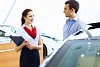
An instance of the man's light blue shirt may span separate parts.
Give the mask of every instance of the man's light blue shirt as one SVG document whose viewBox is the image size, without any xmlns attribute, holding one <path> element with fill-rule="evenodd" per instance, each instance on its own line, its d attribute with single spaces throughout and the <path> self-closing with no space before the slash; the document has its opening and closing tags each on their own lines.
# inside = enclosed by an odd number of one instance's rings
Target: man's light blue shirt
<svg viewBox="0 0 100 67">
<path fill-rule="evenodd" d="M 84 23 L 78 19 L 78 16 L 74 17 L 76 18 L 66 20 L 66 22 L 63 29 L 63 40 L 70 36 L 72 34 L 73 34 L 79 30 L 86 27 L 86 24 Z"/>
</svg>

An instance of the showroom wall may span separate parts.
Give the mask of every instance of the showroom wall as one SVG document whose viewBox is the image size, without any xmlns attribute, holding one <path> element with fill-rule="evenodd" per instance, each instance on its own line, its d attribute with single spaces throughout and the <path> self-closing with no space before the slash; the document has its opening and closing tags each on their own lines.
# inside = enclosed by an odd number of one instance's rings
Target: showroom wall
<svg viewBox="0 0 100 67">
<path fill-rule="evenodd" d="M 17 29 L 20 25 L 21 23 L 20 18 L 21 20 L 21 14 L 24 9 L 29 8 L 33 9 L 35 17 L 34 15 L 34 22 L 33 22 L 36 26 L 40 27 L 41 31 L 49 34 L 58 38 L 62 39 L 62 32 L 63 24 L 64 24 L 66 19 L 64 14 L 63 12 L 64 6 L 64 2 L 67 0 L 9 0 L 11 1 L 7 0 L 4 0 L 0 2 L 0 12 L 1 10 L 0 14 L 0 16 L 1 14 L 0 19 L 1 17 L 0 24 L 4 23 L 2 24 L 9 24 L 13 26 Z"/>
<path fill-rule="evenodd" d="M 89 23 L 93 23 L 100 22 L 100 0 L 79 0 L 80 6 L 79 16 L 84 22 L 88 24 Z"/>
<path fill-rule="evenodd" d="M 34 21 L 33 23 L 40 28 L 41 31 L 49 34 L 57 38 L 62 39 L 62 29 L 66 19 L 67 19 L 64 14 L 63 12 L 64 6 L 64 4 L 66 0 L 9 0 L 11 1 L 7 0 L 1 0 L 0 5 L 0 24 L 8 24 L 14 26 L 17 30 L 21 24 L 21 20 L 20 22 L 21 16 L 21 14 L 24 9 L 29 8 L 33 9 L 35 17 L 34 15 Z M 92 23 L 100 21 L 100 3 L 99 5 L 100 1 L 98 0 L 78 0 L 80 4 L 79 16 L 81 20 L 82 20 L 86 23 L 89 24 L 87 23 Z"/>
</svg>

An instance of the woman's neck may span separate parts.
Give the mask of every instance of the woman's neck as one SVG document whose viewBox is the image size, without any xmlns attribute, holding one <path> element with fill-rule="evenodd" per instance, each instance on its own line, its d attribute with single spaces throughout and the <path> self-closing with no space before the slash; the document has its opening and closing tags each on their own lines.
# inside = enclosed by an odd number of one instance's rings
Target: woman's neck
<svg viewBox="0 0 100 67">
<path fill-rule="evenodd" d="M 32 25 L 33 24 L 29 24 L 25 23 L 26 28 L 27 27 L 31 27 Z"/>
<path fill-rule="evenodd" d="M 32 24 L 25 24 L 25 28 L 26 27 L 31 30 L 33 29 Z"/>
</svg>

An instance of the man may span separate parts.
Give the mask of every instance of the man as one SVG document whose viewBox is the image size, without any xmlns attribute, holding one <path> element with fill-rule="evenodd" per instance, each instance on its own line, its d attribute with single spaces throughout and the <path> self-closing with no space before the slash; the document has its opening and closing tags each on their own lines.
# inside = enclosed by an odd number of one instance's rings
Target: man
<svg viewBox="0 0 100 67">
<path fill-rule="evenodd" d="M 71 35 L 75 33 L 81 29 L 86 27 L 87 25 L 80 20 L 79 19 L 77 15 L 77 13 L 79 9 L 79 3 L 78 2 L 73 0 L 68 0 L 70 1 L 66 1 L 65 4 L 64 11 L 62 12 L 64 12 L 66 17 L 68 17 L 68 19 L 67 19 L 65 24 L 63 28 L 63 40 L 64 40 Z"/>
</svg>

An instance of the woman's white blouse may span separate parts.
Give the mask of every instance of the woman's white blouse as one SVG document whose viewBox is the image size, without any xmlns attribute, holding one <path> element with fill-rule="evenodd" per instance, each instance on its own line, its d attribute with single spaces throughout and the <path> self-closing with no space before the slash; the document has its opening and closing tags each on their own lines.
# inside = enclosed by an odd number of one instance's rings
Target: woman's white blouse
<svg viewBox="0 0 100 67">
<path fill-rule="evenodd" d="M 34 40 L 24 29 L 22 25 L 16 32 L 16 33 L 18 36 L 22 36 L 25 40 L 30 42 L 30 44 L 34 45 L 38 45 L 39 36 L 40 34 L 38 28 L 36 28 L 37 34 L 36 38 Z"/>
</svg>

